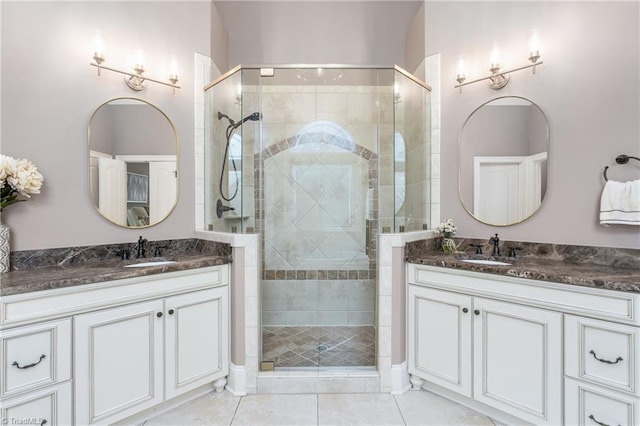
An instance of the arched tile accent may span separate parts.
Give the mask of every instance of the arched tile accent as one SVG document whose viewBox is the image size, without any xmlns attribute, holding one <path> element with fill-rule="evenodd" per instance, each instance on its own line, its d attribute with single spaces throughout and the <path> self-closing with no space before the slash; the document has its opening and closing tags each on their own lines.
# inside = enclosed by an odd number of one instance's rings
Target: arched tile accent
<svg viewBox="0 0 640 426">
<path fill-rule="evenodd" d="M 299 280 L 303 279 L 320 280 L 348 279 L 359 280 L 376 278 L 378 227 L 378 157 L 376 153 L 356 143 L 352 140 L 340 136 L 322 132 L 308 132 L 303 134 L 292 136 L 275 144 L 270 145 L 254 155 L 254 163 L 255 169 L 254 180 L 256 201 L 255 205 L 256 210 L 255 214 L 257 231 L 262 235 L 261 247 L 264 253 L 265 247 L 264 235 L 265 225 L 265 199 L 264 188 L 259 185 L 264 185 L 264 164 L 265 160 L 286 151 L 308 144 L 316 144 L 319 136 L 323 139 L 324 143 L 351 153 L 360 157 L 368 162 L 368 188 L 373 190 L 373 204 L 371 212 L 373 218 L 370 222 L 371 229 L 370 236 L 369 270 L 294 270 L 290 269 L 280 270 L 266 269 L 264 256 L 262 260 L 262 279 L 284 279 Z"/>
</svg>

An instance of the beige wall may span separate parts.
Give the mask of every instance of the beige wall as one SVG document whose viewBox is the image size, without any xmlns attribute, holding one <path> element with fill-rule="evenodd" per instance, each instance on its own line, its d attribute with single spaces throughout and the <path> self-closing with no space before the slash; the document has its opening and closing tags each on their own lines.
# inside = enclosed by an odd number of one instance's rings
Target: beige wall
<svg viewBox="0 0 640 426">
<path fill-rule="evenodd" d="M 441 186 L 442 218 L 452 217 L 458 226 L 458 236 L 487 238 L 497 231 L 502 239 L 538 242 L 633 248 L 640 248 L 640 228 L 627 226 L 602 227 L 598 222 L 599 201 L 604 182 L 602 172 L 605 165 L 610 165 L 609 177 L 618 180 L 639 179 L 640 163 L 624 166 L 616 166 L 614 160 L 618 154 L 638 155 L 640 136 L 638 121 L 640 114 L 640 4 L 636 2 L 426 2 L 426 55 L 440 53 L 442 62 L 441 131 Z M 515 95 L 529 98 L 540 106 L 549 120 L 551 139 L 547 196 L 539 212 L 523 223 L 505 228 L 492 227 L 477 222 L 465 212 L 458 198 L 457 151 L 458 134 L 466 118 L 477 107 L 492 97 Z M 514 73 L 508 86 L 499 91 L 492 90 L 484 82 L 463 87 L 462 95 L 454 88 L 457 56 L 464 53 L 469 65 L 467 79 L 488 75 L 487 63 L 492 41 L 500 44 L 507 67 L 514 67 L 528 63 L 528 39 L 532 28 L 537 28 L 542 40 L 544 65 L 539 67 L 535 76 L 528 70 Z"/>
<path fill-rule="evenodd" d="M 223 18 L 229 34 L 229 66 L 263 64 L 361 64 L 404 65 L 405 43 L 405 34 L 410 23 L 422 5 L 422 1 L 394 1 L 215 1 L 216 6 Z"/>
<path fill-rule="evenodd" d="M 211 57 L 220 72 L 223 73 L 230 69 L 228 61 L 229 55 L 229 46 L 228 33 L 222 17 L 219 12 L 215 1 L 211 1 L 211 32 L 210 36 L 211 42 Z"/>
<path fill-rule="evenodd" d="M 1 154 L 31 159 L 46 178 L 42 193 L 28 202 L 14 205 L 2 212 L 2 219 L 12 230 L 11 250 L 20 250 L 135 241 L 141 233 L 146 239 L 190 238 L 194 232 L 194 52 L 210 54 L 210 4 L 205 2 L 26 2 L 3 1 L 0 5 L 2 10 L 1 35 L 2 74 L 1 79 Z M 131 96 L 143 98 L 163 110 L 175 124 L 180 142 L 180 180 L 178 204 L 173 213 L 161 224 L 142 230 L 128 230 L 109 223 L 95 210 L 88 193 L 88 176 L 87 124 L 94 109 L 107 100 L 119 96 Z M 175 55 L 179 64 L 181 89 L 173 96 L 171 88 L 150 83 L 145 91 L 136 94 L 125 86 L 122 75 L 104 71 L 99 78 L 94 67 L 89 66 L 96 29 L 100 29 L 105 40 L 105 65 L 127 68 L 127 56 L 140 46 L 145 50 L 148 77 L 164 79 L 170 55 Z"/>
<path fill-rule="evenodd" d="M 412 72 L 418 68 L 424 60 L 425 56 L 425 5 L 423 3 L 413 19 L 406 33 L 405 40 L 405 61 L 402 67 Z"/>
</svg>

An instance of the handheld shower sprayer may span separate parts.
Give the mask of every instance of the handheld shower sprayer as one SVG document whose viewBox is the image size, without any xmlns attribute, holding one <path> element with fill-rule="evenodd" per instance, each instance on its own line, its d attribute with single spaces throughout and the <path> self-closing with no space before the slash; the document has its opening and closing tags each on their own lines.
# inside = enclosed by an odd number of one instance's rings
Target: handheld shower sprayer
<svg viewBox="0 0 640 426">
<path fill-rule="evenodd" d="M 237 176 L 237 167 L 234 158 L 231 158 L 231 162 L 233 167 L 234 176 L 236 177 L 234 193 L 229 196 L 225 196 L 222 185 L 223 181 L 229 148 L 231 138 L 235 130 L 247 121 L 258 121 L 262 119 L 262 114 L 258 112 L 254 112 L 243 118 L 238 122 L 236 122 L 228 116 L 218 111 L 217 116 L 218 120 L 225 118 L 229 123 L 226 130 L 226 143 L 219 182 L 219 190 L 221 198 L 227 201 L 232 201 L 237 195 L 239 188 L 239 184 Z"/>
</svg>

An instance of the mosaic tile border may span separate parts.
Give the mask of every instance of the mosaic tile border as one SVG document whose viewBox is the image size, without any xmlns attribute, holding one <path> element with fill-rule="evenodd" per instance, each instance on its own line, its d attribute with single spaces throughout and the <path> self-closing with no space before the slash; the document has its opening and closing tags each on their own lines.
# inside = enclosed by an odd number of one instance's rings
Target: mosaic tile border
<svg viewBox="0 0 640 426">
<path fill-rule="evenodd" d="M 371 269 L 369 270 L 263 270 L 262 277 L 263 280 L 359 280 L 376 279 L 376 269 Z"/>
</svg>

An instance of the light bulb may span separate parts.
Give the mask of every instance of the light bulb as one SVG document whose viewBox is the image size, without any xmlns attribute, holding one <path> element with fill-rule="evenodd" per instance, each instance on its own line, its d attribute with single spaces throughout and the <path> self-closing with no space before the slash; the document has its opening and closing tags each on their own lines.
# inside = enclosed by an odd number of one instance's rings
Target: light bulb
<svg viewBox="0 0 640 426">
<path fill-rule="evenodd" d="M 94 49 L 93 58 L 99 66 L 104 60 L 104 41 L 101 34 L 100 30 L 96 30 L 96 34 L 94 38 Z"/>
<path fill-rule="evenodd" d="M 490 68 L 491 72 L 498 72 L 501 67 L 501 54 L 499 49 L 497 45 L 497 43 L 493 43 L 492 49 L 490 55 Z"/>
<path fill-rule="evenodd" d="M 138 71 L 139 70 L 144 71 L 144 53 L 142 49 L 138 49 L 135 54 L 135 59 L 134 70 Z"/>
<path fill-rule="evenodd" d="M 169 80 L 174 84 L 178 81 L 178 77 L 179 71 L 177 62 L 175 58 L 175 56 L 171 56 L 169 67 Z"/>
<path fill-rule="evenodd" d="M 464 56 L 460 55 L 457 62 L 457 79 L 461 79 L 460 78 L 464 79 L 465 77 L 465 65 Z"/>
<path fill-rule="evenodd" d="M 536 30 L 534 29 L 531 34 L 529 41 L 529 59 L 535 63 L 540 57 L 541 48 L 541 44 L 539 36 Z"/>
</svg>

